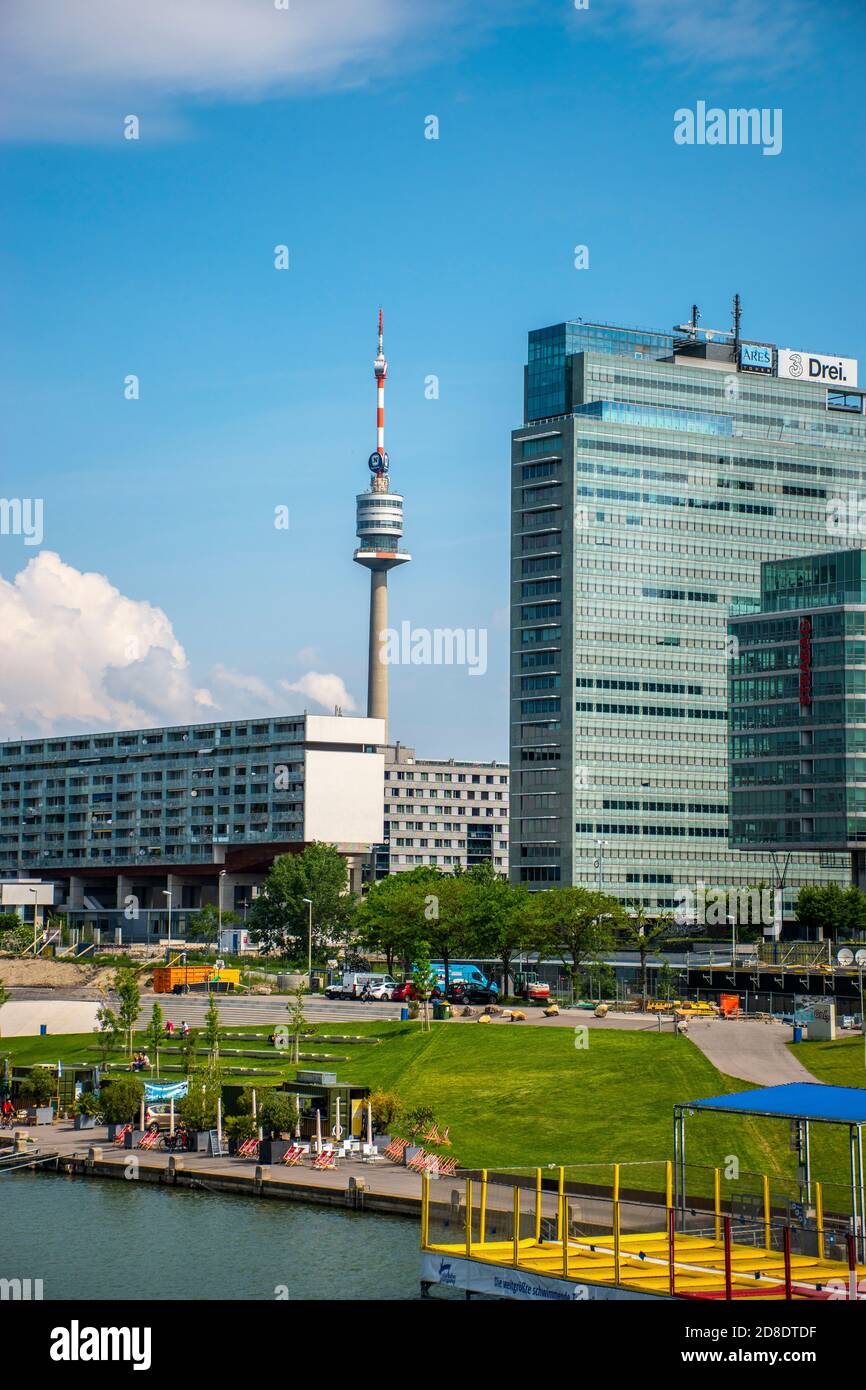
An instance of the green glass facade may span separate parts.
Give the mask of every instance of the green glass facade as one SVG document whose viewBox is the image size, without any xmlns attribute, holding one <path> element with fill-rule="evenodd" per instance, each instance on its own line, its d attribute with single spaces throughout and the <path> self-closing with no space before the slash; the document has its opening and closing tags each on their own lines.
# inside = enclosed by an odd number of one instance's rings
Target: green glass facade
<svg viewBox="0 0 866 1390">
<path fill-rule="evenodd" d="M 866 845 L 866 550 L 797 557 L 762 565 L 760 611 L 731 618 L 729 629 L 733 645 L 730 667 L 730 795 L 731 843 L 746 848 L 863 850 Z"/>
<path fill-rule="evenodd" d="M 530 333 L 523 426 L 512 435 L 511 877 L 538 889 L 557 883 L 601 884 L 622 898 L 662 909 L 676 905 L 678 885 L 699 883 L 737 888 L 774 878 L 772 861 L 760 848 L 746 853 L 728 842 L 728 615 L 756 608 L 761 562 L 839 546 L 827 525 L 828 501 L 866 483 L 866 421 L 858 392 L 859 411 L 841 410 L 826 387 L 738 369 L 735 343 L 724 335 L 669 334 L 572 322 Z M 818 852 L 796 856 L 789 867 L 787 886 L 845 878 L 848 864 L 841 855 Z"/>
</svg>

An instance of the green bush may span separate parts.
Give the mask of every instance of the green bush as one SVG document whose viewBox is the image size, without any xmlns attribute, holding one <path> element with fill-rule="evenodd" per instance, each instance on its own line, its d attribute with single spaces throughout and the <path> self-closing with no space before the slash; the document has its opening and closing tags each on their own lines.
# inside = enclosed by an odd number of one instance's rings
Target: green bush
<svg viewBox="0 0 866 1390">
<path fill-rule="evenodd" d="M 104 1113 L 102 1102 L 99 1096 L 91 1091 L 86 1091 L 79 1095 L 75 1103 L 75 1114 L 83 1116 L 92 1116 Z"/>
<path fill-rule="evenodd" d="M 428 1105 L 419 1105 L 406 1114 L 405 1121 L 410 1134 L 413 1138 L 430 1127 L 434 1119 L 434 1113 L 432 1107 Z"/>
<path fill-rule="evenodd" d="M 231 1116 L 226 1119 L 224 1128 L 228 1137 L 239 1142 L 256 1137 L 257 1133 L 257 1124 L 251 1113 L 244 1113 Z"/>
<path fill-rule="evenodd" d="M 0 950 L 7 951 L 15 954 L 19 954 L 34 942 L 32 929 L 21 923 L 16 914 L 4 913 L 0 915 Z M 13 923 L 8 919 L 15 919 Z"/>
<path fill-rule="evenodd" d="M 200 1070 L 192 1073 L 189 1079 L 188 1095 L 178 1102 L 177 1109 L 179 1116 L 191 1131 L 205 1131 L 215 1127 L 217 1119 L 217 1108 L 221 1090 L 220 1082 L 217 1076 L 207 1071 Z"/>
<path fill-rule="evenodd" d="M 391 1128 L 402 1116 L 404 1107 L 400 1098 L 395 1092 L 378 1090 L 371 1093 L 369 1099 L 374 1127 L 380 1133 L 390 1132 Z"/>
<path fill-rule="evenodd" d="M 266 1134 L 276 1137 L 282 1132 L 290 1133 L 297 1121 L 298 1110 L 296 1101 L 283 1091 L 271 1089 L 258 1102 L 258 1121 Z"/>
<path fill-rule="evenodd" d="M 107 1123 L 118 1124 L 132 1123 L 138 1120 L 144 1092 L 143 1083 L 134 1075 L 120 1075 L 109 1079 L 103 1085 L 100 1098 L 101 1102 L 101 1109 Z"/>
<path fill-rule="evenodd" d="M 56 1081 L 46 1067 L 34 1066 L 20 1084 L 20 1097 L 28 1106 L 41 1107 L 49 1104 L 56 1093 Z"/>
</svg>

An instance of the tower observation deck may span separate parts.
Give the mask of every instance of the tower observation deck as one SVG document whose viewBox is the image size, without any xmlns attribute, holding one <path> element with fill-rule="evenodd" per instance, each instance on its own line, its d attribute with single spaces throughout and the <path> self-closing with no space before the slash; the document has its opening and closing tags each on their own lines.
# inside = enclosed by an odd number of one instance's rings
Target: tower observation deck
<svg viewBox="0 0 866 1390">
<path fill-rule="evenodd" d="M 377 387 L 377 447 L 367 460 L 371 478 L 369 489 L 356 497 L 356 531 L 359 543 L 354 552 L 353 560 L 371 571 L 367 715 L 385 721 L 387 734 L 388 704 L 388 670 L 386 660 L 386 647 L 388 623 L 388 571 L 411 560 L 411 555 L 401 546 L 403 527 L 403 496 L 390 491 L 389 482 L 390 461 L 384 447 L 384 388 L 388 367 L 383 351 L 383 314 L 379 310 L 378 353 L 374 363 L 374 375 Z"/>
</svg>

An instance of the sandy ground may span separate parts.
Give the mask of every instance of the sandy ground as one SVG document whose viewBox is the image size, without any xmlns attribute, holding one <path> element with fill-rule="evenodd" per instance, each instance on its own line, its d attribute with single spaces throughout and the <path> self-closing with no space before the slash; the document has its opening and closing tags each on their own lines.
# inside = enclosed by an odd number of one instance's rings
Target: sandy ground
<svg viewBox="0 0 866 1390">
<path fill-rule="evenodd" d="M 64 989 L 86 986 L 95 989 L 109 985 L 115 970 L 97 965 L 50 959 L 23 960 L 0 956 L 0 979 L 8 988 L 18 986 Z"/>
</svg>

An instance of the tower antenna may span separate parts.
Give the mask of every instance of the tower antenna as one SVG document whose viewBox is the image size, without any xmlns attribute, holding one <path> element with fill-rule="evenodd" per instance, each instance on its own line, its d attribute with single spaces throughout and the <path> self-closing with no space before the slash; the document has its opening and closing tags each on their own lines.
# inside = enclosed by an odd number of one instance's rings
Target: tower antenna
<svg viewBox="0 0 866 1390">
<path fill-rule="evenodd" d="M 736 293 L 733 300 L 733 352 L 734 360 L 739 361 L 741 315 L 741 304 L 740 295 Z"/>
<path fill-rule="evenodd" d="M 403 496 L 389 491 L 389 458 L 384 446 L 384 388 L 388 370 L 383 344 L 383 311 L 380 306 L 378 318 L 378 349 L 374 364 L 377 398 L 377 444 L 368 461 L 371 478 L 369 490 L 356 496 L 356 532 L 359 540 L 353 559 L 371 572 L 367 718 L 382 719 L 387 739 L 388 701 L 388 574 L 391 569 L 409 561 L 412 557 L 402 546 L 403 516 Z"/>
</svg>

